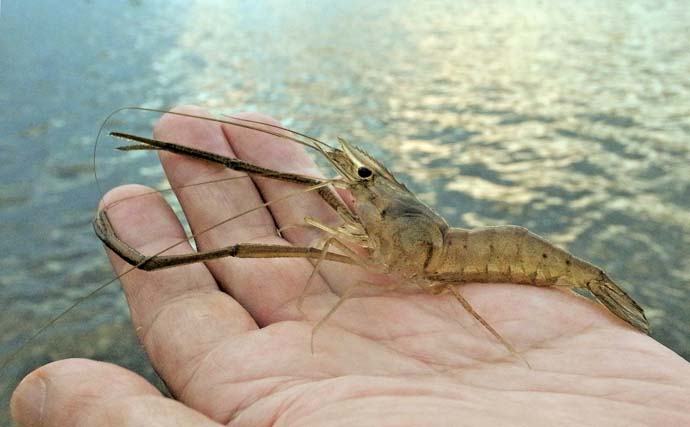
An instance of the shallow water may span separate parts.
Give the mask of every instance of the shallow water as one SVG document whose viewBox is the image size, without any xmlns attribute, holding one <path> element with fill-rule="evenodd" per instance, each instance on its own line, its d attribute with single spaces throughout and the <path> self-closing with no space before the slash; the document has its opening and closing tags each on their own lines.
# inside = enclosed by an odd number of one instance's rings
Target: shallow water
<svg viewBox="0 0 690 427">
<path fill-rule="evenodd" d="M 133 1 L 126 5 L 103 1 L 76 2 L 63 9 L 55 2 L 3 2 L 0 14 L 0 126 L 1 131 L 0 196 L 0 298 L 5 309 L 0 314 L 0 357 L 5 357 L 35 329 L 112 275 L 89 223 L 99 196 L 91 165 L 94 140 L 99 124 L 110 111 L 129 104 L 163 108 L 182 103 L 194 103 L 225 112 L 262 111 L 282 120 L 286 126 L 331 141 L 339 134 L 361 145 L 382 160 L 453 225 L 464 227 L 511 223 L 523 225 L 604 268 L 646 307 L 654 337 L 690 360 L 690 172 L 690 50 L 690 10 L 685 2 L 626 1 L 549 3 L 527 0 L 485 3 L 449 1 L 430 2 L 421 9 L 412 2 L 338 2 L 319 7 L 298 2 L 191 2 Z M 129 330 L 126 306 L 117 286 L 111 286 L 48 330 L 3 375 L 3 403 L 21 375 L 47 361 L 70 356 L 92 357 L 125 365 L 154 377 Z M 108 154 L 113 144 L 103 140 L 99 174 L 105 187 L 118 182 L 156 182 L 154 156 Z M 145 133 L 154 117 L 125 115 L 121 119 L 130 129 Z"/>
</svg>

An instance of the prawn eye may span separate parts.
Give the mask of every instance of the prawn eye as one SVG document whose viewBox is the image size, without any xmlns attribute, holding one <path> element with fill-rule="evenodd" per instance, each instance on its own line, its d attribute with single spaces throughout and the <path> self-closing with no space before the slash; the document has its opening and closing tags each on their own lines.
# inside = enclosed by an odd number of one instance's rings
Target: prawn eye
<svg viewBox="0 0 690 427">
<path fill-rule="evenodd" d="M 363 167 L 359 167 L 357 171 L 359 177 L 362 178 L 368 178 L 372 176 L 372 172 L 369 168 L 365 167 L 361 166 Z"/>
</svg>

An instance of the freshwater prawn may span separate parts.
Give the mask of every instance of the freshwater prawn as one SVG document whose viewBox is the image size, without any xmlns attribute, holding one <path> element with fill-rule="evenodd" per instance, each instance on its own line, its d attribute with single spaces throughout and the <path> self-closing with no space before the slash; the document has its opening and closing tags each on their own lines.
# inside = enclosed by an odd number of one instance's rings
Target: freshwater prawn
<svg viewBox="0 0 690 427">
<path fill-rule="evenodd" d="M 422 202 L 382 164 L 360 148 L 339 137 L 339 149 L 313 138 L 275 125 L 229 117 L 214 119 L 198 117 L 266 133 L 306 145 L 319 152 L 341 176 L 330 180 L 272 170 L 236 159 L 169 142 L 116 132 L 110 134 L 135 143 L 119 148 L 126 150 L 161 150 L 217 164 L 255 176 L 306 185 L 305 191 L 315 191 L 337 214 L 341 222 L 335 226 L 306 216 L 302 225 L 320 230 L 326 235 L 317 245 L 301 247 L 263 244 L 240 243 L 217 249 L 182 255 L 164 255 L 165 250 L 149 256 L 143 254 L 119 238 L 110 222 L 106 209 L 100 209 L 93 222 L 96 233 L 106 246 L 135 268 L 143 270 L 154 270 L 225 257 L 252 258 L 274 258 L 297 257 L 313 259 L 314 271 L 305 285 L 305 292 L 322 262 L 330 261 L 355 265 L 371 271 L 381 272 L 392 278 L 395 283 L 407 283 L 429 294 L 450 293 L 489 332 L 513 355 L 520 356 L 510 343 L 476 312 L 454 285 L 465 283 L 509 283 L 545 287 L 557 287 L 587 291 L 613 314 L 641 332 L 649 333 L 649 325 L 642 308 L 600 268 L 573 255 L 522 227 L 511 225 L 467 229 L 452 227 L 438 214 Z M 312 334 L 352 295 L 354 288 L 367 283 L 358 283 L 343 294 L 338 302 L 314 327 Z M 353 202 L 351 209 L 336 194 L 332 188 L 347 189 L 351 195 Z M 185 113 L 169 113 L 182 116 L 196 117 Z M 200 230 L 193 237 L 209 230 Z"/>
</svg>

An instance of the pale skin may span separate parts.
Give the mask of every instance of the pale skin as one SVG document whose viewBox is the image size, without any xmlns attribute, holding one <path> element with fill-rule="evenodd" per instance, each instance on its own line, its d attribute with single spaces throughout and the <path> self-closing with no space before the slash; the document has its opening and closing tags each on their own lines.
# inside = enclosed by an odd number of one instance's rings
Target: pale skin
<svg viewBox="0 0 690 427">
<path fill-rule="evenodd" d="M 248 425 L 331 426 L 342 425 L 690 425 L 690 364 L 651 338 L 631 327 L 596 304 L 559 289 L 507 284 L 466 284 L 458 288 L 485 320 L 495 327 L 529 362 L 531 369 L 509 353 L 459 306 L 453 296 L 386 292 L 347 300 L 316 334 L 314 355 L 309 348 L 312 328 L 355 278 L 379 283 L 381 278 L 354 272 L 354 267 L 324 261 L 304 303 L 305 319 L 295 306 L 313 266 L 304 259 L 227 259 L 151 272 L 133 271 L 121 278 L 138 334 L 155 367 L 177 400 L 166 398 L 137 374 L 110 364 L 82 359 L 61 360 L 35 370 L 18 387 L 12 399 L 12 412 L 19 426 L 191 426 Z M 155 137 L 241 158 L 264 167 L 312 175 L 317 171 L 302 149 L 273 137 L 237 128 L 182 117 L 166 116 L 155 128 Z M 267 200 L 295 191 L 299 186 L 262 179 L 242 179 L 183 190 L 177 194 L 193 229 L 199 230 Z M 218 228 L 196 239 L 200 250 L 238 242 L 281 243 L 274 230 L 309 216 L 323 219 L 335 215 L 314 193 L 255 212 Z M 181 226 L 161 197 L 143 197 L 111 207 L 107 212 L 120 237 L 145 253 L 154 253 L 183 237 Z M 173 186 L 242 174 L 199 161 L 162 152 L 162 161 Z M 288 243 L 302 246 L 312 242 L 315 230 L 293 228 L 283 234 Z M 105 204 L 148 191 L 141 186 L 125 186 L 106 194 Z M 130 266 L 110 253 L 115 271 L 123 272 Z M 191 252 L 190 245 L 179 245 L 171 253 Z M 268 120 L 264 116 L 246 115 L 254 120 Z"/>
</svg>

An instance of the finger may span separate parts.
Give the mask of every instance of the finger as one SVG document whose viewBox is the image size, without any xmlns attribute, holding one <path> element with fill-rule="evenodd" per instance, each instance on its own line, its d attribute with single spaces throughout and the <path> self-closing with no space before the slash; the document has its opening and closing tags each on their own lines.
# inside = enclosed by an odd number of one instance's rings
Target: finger
<svg viewBox="0 0 690 427">
<path fill-rule="evenodd" d="M 250 178 L 185 188 L 176 193 L 192 229 L 196 231 L 212 227 L 215 223 L 221 225 L 196 238 L 199 249 L 214 249 L 236 243 L 290 244 L 278 236 L 273 218 L 265 207 L 230 221 L 226 221 L 263 203 L 262 197 Z M 300 315 L 289 303 L 299 296 L 313 269 L 311 263 L 303 259 L 225 259 L 206 263 L 219 284 L 247 309 L 261 325 Z M 227 156 L 235 157 L 229 141 L 236 138 L 237 126 L 230 129 L 222 127 L 218 123 L 174 115 L 165 115 L 156 127 L 156 137 L 166 141 L 189 145 L 207 151 Z M 201 161 L 167 153 L 161 153 L 161 160 L 171 183 L 175 187 L 226 177 L 246 176 L 240 173 Z M 312 284 L 317 292 L 326 292 L 328 288 L 319 276 Z M 203 111 L 193 107 L 183 107 L 175 111 L 189 114 L 204 115 Z M 252 137 L 261 137 L 266 134 L 253 132 Z"/>
<path fill-rule="evenodd" d="M 193 374 L 201 357 L 227 338 L 256 328 L 256 324 L 248 313 L 233 299 L 219 290 L 213 277 L 203 263 L 194 264 L 149 272 L 134 269 L 108 250 L 111 262 L 123 285 L 137 333 L 157 370 L 173 390 L 181 388 Z M 108 207 L 108 216 L 119 237 L 146 255 L 152 255 L 179 242 L 184 243 L 173 247 L 165 254 L 180 254 L 193 252 L 192 248 L 184 239 L 184 231 L 172 210 L 161 196 L 142 186 L 124 186 L 107 193 L 102 203 Z"/>
<path fill-rule="evenodd" d="M 222 425 L 176 401 L 164 397 L 150 384 L 146 380 L 132 372 L 115 365 L 83 359 L 69 359 L 49 364 L 40 368 L 28 375 L 19 385 L 12 396 L 11 405 L 12 416 L 20 426 L 67 427 L 75 426 L 192 426 L 209 427 Z"/>
<path fill-rule="evenodd" d="M 254 164 L 278 171 L 305 175 L 324 179 L 324 175 L 303 147 L 296 142 L 255 130 L 224 124 L 223 129 L 237 157 Z M 341 222 L 339 216 L 315 191 L 304 192 L 306 186 L 278 180 L 259 177 L 252 177 L 264 200 L 279 200 L 269 207 L 278 226 L 303 225 L 305 217 L 313 217 L 326 224 L 337 227 Z M 288 229 L 283 234 L 287 240 L 298 246 L 311 246 L 321 234 L 313 227 L 297 227 Z M 242 113 L 231 116 L 276 126 L 280 126 L 279 122 L 270 117 L 255 113 Z M 272 132 L 284 132 L 274 128 L 266 128 Z M 294 197 L 285 198 L 294 194 Z"/>
<path fill-rule="evenodd" d="M 248 242 L 258 237 L 277 235 L 274 221 L 267 209 L 258 209 L 226 223 L 218 225 L 224 221 L 259 205 L 263 202 L 261 196 L 252 181 L 245 173 L 237 172 L 216 164 L 162 151 L 160 155 L 162 164 L 181 204 L 199 247 L 205 249 L 216 248 L 237 242 Z M 236 157 L 225 137 L 219 123 L 178 115 L 166 114 L 155 126 L 154 137 L 166 141 L 188 146 L 228 157 Z M 207 113 L 200 108 L 188 106 L 175 109 L 174 112 L 209 117 Z M 220 180 L 225 180 L 180 189 L 191 184 Z M 203 235 L 198 233 L 208 229 Z M 236 197 L 239 193 L 243 197 Z"/>
</svg>

